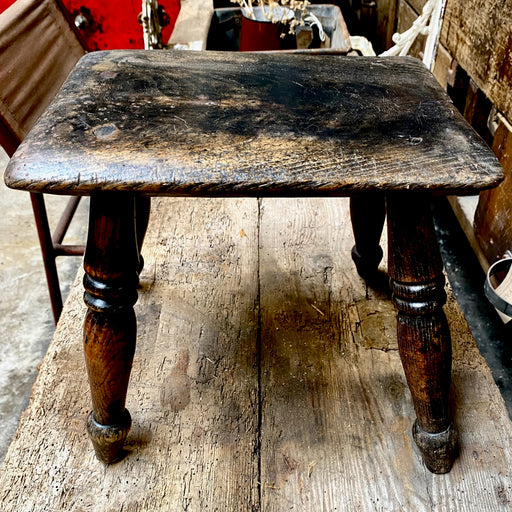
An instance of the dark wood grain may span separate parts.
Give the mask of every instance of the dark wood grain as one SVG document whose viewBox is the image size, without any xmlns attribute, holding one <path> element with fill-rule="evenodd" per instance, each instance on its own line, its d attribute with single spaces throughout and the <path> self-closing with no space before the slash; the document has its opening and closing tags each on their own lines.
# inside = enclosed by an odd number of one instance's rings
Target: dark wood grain
<svg viewBox="0 0 512 512">
<path fill-rule="evenodd" d="M 136 332 L 136 320 L 133 306 L 137 299 L 136 287 L 138 282 L 139 252 L 137 248 L 134 210 L 135 202 L 132 194 L 95 194 L 91 198 L 89 233 L 84 262 L 84 300 L 88 307 L 84 327 L 84 349 L 92 397 L 93 411 L 89 417 L 87 425 L 97 456 L 102 462 L 111 463 L 118 458 L 131 424 L 130 416 L 125 407 L 126 395 L 135 348 Z"/>
<path fill-rule="evenodd" d="M 496 185 L 503 175 L 495 157 L 461 117 L 428 70 L 418 60 L 407 58 L 349 58 L 341 56 L 269 55 L 205 52 L 164 52 L 118 51 L 87 54 L 77 65 L 57 98 L 21 147 L 7 169 L 6 180 L 10 187 L 63 194 L 87 194 L 100 190 L 132 190 L 152 195 L 267 196 L 290 195 L 350 195 L 353 191 L 411 189 L 428 189 L 442 193 L 466 193 Z"/>
<path fill-rule="evenodd" d="M 423 455 L 427 467 L 434 473 L 445 473 L 451 469 L 457 446 L 456 433 L 451 423 L 449 401 L 452 356 L 450 335 L 445 315 L 442 308 L 446 301 L 443 269 L 431 215 L 428 194 L 402 194 L 389 195 L 387 202 L 389 257 L 389 270 L 394 303 L 398 310 L 397 336 L 400 355 L 417 416 L 413 431 L 414 438 Z"/>
<path fill-rule="evenodd" d="M 508 119 L 512 119 L 512 57 L 510 49 L 512 41 L 510 28 L 512 21 L 512 0 L 466 0 L 462 2 L 455 0 L 447 0 L 442 28 L 440 41 L 476 83 L 486 96 Z"/>
</svg>

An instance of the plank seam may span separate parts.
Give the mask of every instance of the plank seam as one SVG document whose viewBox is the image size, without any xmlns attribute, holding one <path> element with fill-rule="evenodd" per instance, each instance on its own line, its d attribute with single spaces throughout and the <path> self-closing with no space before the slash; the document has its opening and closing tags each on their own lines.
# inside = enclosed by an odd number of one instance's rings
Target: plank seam
<svg viewBox="0 0 512 512">
<path fill-rule="evenodd" d="M 258 367 L 257 372 L 257 405 L 258 409 L 257 428 L 257 443 L 256 447 L 257 453 L 257 478 L 258 500 L 258 510 L 261 510 L 262 502 L 262 434 L 262 363 L 262 350 L 261 333 L 262 329 L 261 322 L 261 281 L 260 277 L 261 249 L 262 245 L 261 236 L 261 222 L 262 212 L 261 210 L 262 198 L 257 198 L 257 267 L 256 271 L 257 279 L 256 304 L 257 312 L 256 342 L 257 362 Z"/>
</svg>

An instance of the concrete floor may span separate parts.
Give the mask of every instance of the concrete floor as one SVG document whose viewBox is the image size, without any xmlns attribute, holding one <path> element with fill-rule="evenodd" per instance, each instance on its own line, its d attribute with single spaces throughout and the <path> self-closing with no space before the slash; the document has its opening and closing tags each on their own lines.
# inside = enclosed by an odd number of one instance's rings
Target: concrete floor
<svg viewBox="0 0 512 512">
<path fill-rule="evenodd" d="M 0 231 L 0 345 L 2 349 L 0 353 L 0 462 L 2 461 L 17 427 L 19 416 L 28 403 L 32 386 L 37 374 L 37 368 L 46 351 L 54 330 L 54 325 L 40 250 L 30 200 L 28 193 L 8 189 L 3 182 L 3 172 L 9 158 L 0 147 Z M 59 276 L 61 280 L 61 288 L 65 297 L 81 263 L 81 258 L 77 257 L 58 258 Z M 87 229 L 87 206 L 82 200 L 66 240 L 70 243 L 84 243 Z M 66 202 L 64 197 L 51 196 L 46 199 L 50 222 L 58 220 L 59 214 Z"/>
</svg>

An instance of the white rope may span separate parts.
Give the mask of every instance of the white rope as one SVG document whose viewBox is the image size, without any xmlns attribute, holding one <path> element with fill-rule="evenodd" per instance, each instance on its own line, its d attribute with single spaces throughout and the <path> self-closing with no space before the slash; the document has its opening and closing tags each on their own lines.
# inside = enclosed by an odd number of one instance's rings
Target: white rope
<svg viewBox="0 0 512 512">
<path fill-rule="evenodd" d="M 395 33 L 392 38 L 395 45 L 379 56 L 403 56 L 407 55 L 413 43 L 420 34 L 424 35 L 428 34 L 423 61 L 430 70 L 433 66 L 439 38 L 442 17 L 446 0 L 428 0 L 423 8 L 422 13 L 414 22 L 412 26 L 406 31 L 401 34 Z"/>
<path fill-rule="evenodd" d="M 425 46 L 423 62 L 428 69 L 433 70 L 439 41 L 446 0 L 438 0 L 433 10 L 429 27 L 429 32 Z"/>
</svg>

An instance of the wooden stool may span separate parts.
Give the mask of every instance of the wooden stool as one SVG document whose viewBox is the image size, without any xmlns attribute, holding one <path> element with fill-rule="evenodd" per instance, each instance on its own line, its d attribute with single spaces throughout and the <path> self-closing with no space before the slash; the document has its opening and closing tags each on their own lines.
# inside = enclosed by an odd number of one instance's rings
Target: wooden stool
<svg viewBox="0 0 512 512">
<path fill-rule="evenodd" d="M 457 436 L 451 421 L 448 399 L 451 374 L 451 340 L 442 307 L 445 301 L 444 276 L 429 206 L 430 194 L 467 194 L 497 185 L 503 176 L 498 161 L 458 113 L 422 62 L 407 58 L 350 58 L 339 56 L 174 52 L 117 51 L 90 53 L 81 60 L 50 107 L 20 147 L 5 173 L 8 186 L 33 192 L 91 196 L 90 226 L 85 259 L 84 296 L 87 307 L 84 342 L 93 406 L 87 426 L 99 459 L 109 464 L 117 459 L 131 423 L 125 402 L 136 337 L 136 320 L 133 307 L 137 299 L 138 274 L 143 264 L 140 251 L 149 216 L 149 196 L 350 196 L 355 242 L 353 257 L 360 274 L 370 281 L 375 278 L 382 253 L 379 242 L 386 211 L 388 216 L 389 271 L 394 303 L 398 309 L 398 347 L 417 414 L 412 433 L 429 469 L 437 474 L 449 471 L 456 453 Z"/>
</svg>

